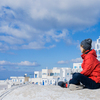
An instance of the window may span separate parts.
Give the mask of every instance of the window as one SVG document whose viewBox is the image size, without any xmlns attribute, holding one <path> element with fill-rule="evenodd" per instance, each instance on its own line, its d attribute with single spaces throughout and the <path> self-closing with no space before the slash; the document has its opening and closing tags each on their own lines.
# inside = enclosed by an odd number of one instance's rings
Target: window
<svg viewBox="0 0 100 100">
<path fill-rule="evenodd" d="M 100 54 L 100 49 L 99 51 L 99 56 Z"/>
<path fill-rule="evenodd" d="M 61 78 L 56 79 L 59 80 Z"/>
<path fill-rule="evenodd" d="M 60 73 L 54 73 L 54 76 L 60 76 Z"/>
<path fill-rule="evenodd" d="M 99 49 L 100 47 L 98 43 L 97 45 L 97 49 Z"/>
<path fill-rule="evenodd" d="M 74 66 L 75 70 L 77 67 L 78 66 Z"/>
<path fill-rule="evenodd" d="M 69 73 L 66 74 L 69 75 Z"/>
<path fill-rule="evenodd" d="M 99 45 L 97 43 L 97 49 L 99 49 Z"/>
<path fill-rule="evenodd" d="M 35 83 L 38 84 L 38 82 Z"/>
<path fill-rule="evenodd" d="M 78 67 L 81 69 L 81 66 Z"/>
<path fill-rule="evenodd" d="M 50 80 L 50 84 L 52 84 L 52 80 Z"/>
<path fill-rule="evenodd" d="M 68 80 L 64 79 L 65 82 Z"/>
<path fill-rule="evenodd" d="M 19 81 L 22 82 L 22 80 Z"/>
<path fill-rule="evenodd" d="M 42 73 L 42 75 L 46 75 L 46 73 Z"/>
<path fill-rule="evenodd" d="M 47 80 L 45 80 L 45 83 L 47 83 Z"/>
<path fill-rule="evenodd" d="M 53 76 L 54 74 L 55 73 L 50 73 L 50 76 Z"/>
<path fill-rule="evenodd" d="M 35 74 L 35 78 L 37 78 L 37 74 Z"/>
</svg>

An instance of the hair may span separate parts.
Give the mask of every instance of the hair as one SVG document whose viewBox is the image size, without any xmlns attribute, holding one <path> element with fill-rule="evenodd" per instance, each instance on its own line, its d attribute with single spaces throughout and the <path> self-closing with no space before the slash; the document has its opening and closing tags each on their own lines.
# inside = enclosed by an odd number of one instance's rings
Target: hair
<svg viewBox="0 0 100 100">
<path fill-rule="evenodd" d="M 86 50 L 82 47 L 84 46 L 83 45 L 79 45 L 83 48 L 83 53 L 85 53 Z"/>
</svg>

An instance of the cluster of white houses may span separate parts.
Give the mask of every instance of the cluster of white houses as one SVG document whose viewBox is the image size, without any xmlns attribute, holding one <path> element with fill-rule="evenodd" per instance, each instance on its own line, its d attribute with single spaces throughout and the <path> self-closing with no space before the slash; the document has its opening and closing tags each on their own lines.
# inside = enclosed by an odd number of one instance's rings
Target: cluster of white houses
<svg viewBox="0 0 100 100">
<path fill-rule="evenodd" d="M 52 85 L 50 84 L 54 85 L 52 84 L 57 84 L 58 81 L 69 81 L 72 77 L 72 73 L 77 72 L 78 72 L 82 71 L 81 64 L 82 63 L 73 63 L 73 69 L 69 68 L 60 68 L 54 67 L 53 69 L 49 69 L 45 68 L 47 69 L 42 69 L 42 71 L 35 71 L 34 74 L 34 78 L 22 77 L 10 77 L 13 83 L 23 83 L 28 82 L 41 85 Z M 96 43 L 95 44 L 95 49 L 97 53 L 97 58 L 100 62 L 100 35 L 99 38 L 98 38 Z"/>
<path fill-rule="evenodd" d="M 72 77 L 72 73 L 74 72 L 78 72 L 82 71 L 81 64 L 82 63 L 74 63 L 73 65 L 73 69 L 69 68 L 64 68 L 66 67 L 62 68 L 59 68 L 55 67 L 52 69 L 42 69 L 41 73 L 40 71 L 35 71 L 34 74 L 34 78 L 32 80 L 35 84 L 50 85 L 56 85 L 58 81 L 69 81 Z"/>
<path fill-rule="evenodd" d="M 54 67 L 53 69 L 49 69 L 45 68 L 47 69 L 42 69 L 42 71 L 34 71 L 34 78 L 30 78 L 26 76 L 28 75 L 26 75 L 23 77 L 10 77 L 10 78 L 12 81 L 13 85 L 21 84 L 26 83 L 31 83 L 41 85 L 56 85 L 58 81 L 69 81 L 72 77 L 72 73 L 74 72 L 78 72 L 82 71 L 81 64 L 82 63 L 73 63 L 73 69 L 69 68 L 60 68 Z"/>
</svg>

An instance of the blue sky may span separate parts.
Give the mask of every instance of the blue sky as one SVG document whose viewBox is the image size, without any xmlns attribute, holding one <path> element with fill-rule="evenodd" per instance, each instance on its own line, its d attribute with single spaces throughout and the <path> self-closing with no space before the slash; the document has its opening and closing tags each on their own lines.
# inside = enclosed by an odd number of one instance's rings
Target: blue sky
<svg viewBox="0 0 100 100">
<path fill-rule="evenodd" d="M 81 41 L 87 38 L 91 38 L 93 41 L 93 49 L 97 38 L 99 38 L 100 34 L 100 1 L 98 0 L 80 0 L 47 0 L 15 0 L 17 1 L 9 0 L 10 1 L 3 0 L 1 1 L 0 6 L 0 79 L 5 79 L 9 77 L 10 76 L 17 76 L 21 75 L 21 77 L 24 73 L 33 74 L 35 70 L 42 71 L 40 70 L 47 67 L 50 69 L 54 67 L 71 67 L 72 69 L 72 64 L 75 62 L 82 62 L 82 60 L 80 56 L 81 54 L 79 47 Z"/>
</svg>

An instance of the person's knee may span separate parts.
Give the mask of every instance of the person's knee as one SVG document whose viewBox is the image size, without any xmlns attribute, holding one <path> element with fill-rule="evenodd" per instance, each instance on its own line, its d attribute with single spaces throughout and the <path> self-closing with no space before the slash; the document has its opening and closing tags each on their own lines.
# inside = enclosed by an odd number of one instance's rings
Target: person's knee
<svg viewBox="0 0 100 100">
<path fill-rule="evenodd" d="M 73 76 L 75 78 L 77 78 L 81 76 L 81 74 L 79 73 L 74 73 Z"/>
</svg>

